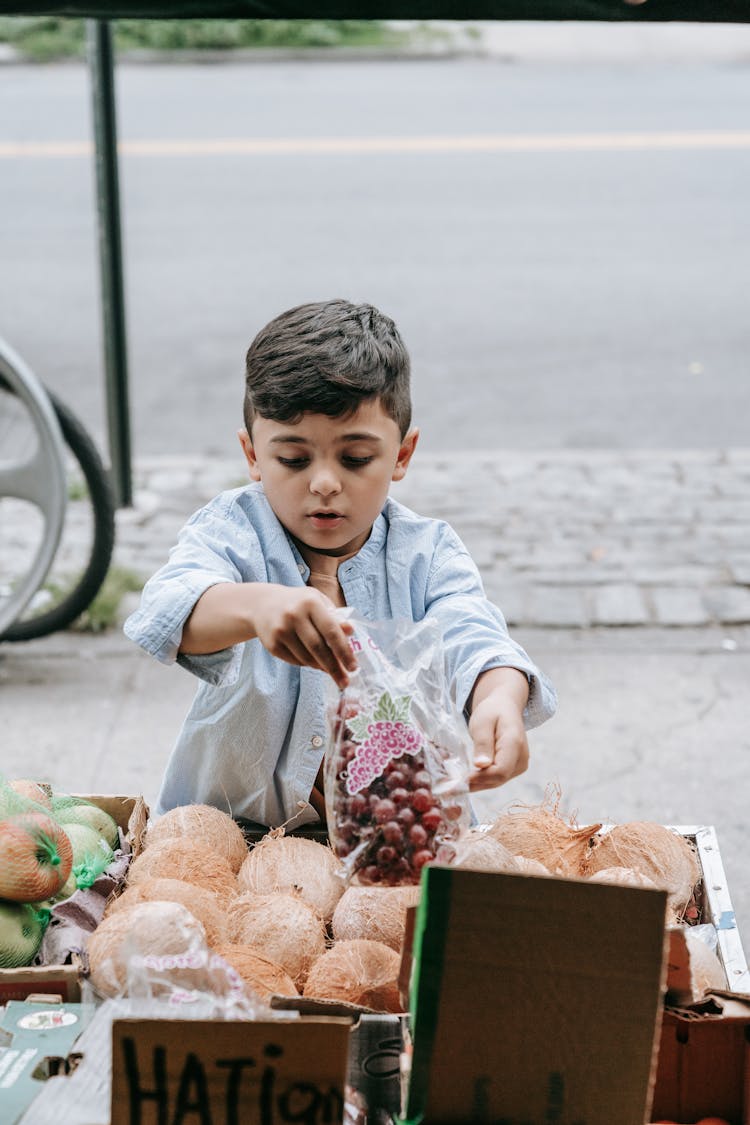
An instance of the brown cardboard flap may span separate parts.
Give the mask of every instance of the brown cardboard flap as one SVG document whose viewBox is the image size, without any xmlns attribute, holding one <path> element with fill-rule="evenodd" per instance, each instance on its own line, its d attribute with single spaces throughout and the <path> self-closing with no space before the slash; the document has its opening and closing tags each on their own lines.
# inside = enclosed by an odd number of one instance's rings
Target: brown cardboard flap
<svg viewBox="0 0 750 1125">
<path fill-rule="evenodd" d="M 134 855 L 140 854 L 147 825 L 149 809 L 142 796 L 71 794 L 74 798 L 94 804 L 110 815 L 124 832 L 132 847 Z"/>
<path fill-rule="evenodd" d="M 133 1019 L 115 1020 L 112 1030 L 113 1068 L 111 1125 L 155 1125 L 168 1121 L 240 1122 L 244 1125 L 277 1125 L 291 1121 L 329 1122 L 342 1121 L 350 1029 L 350 1020 L 321 1018 L 316 1020 L 228 1021 Z"/>
<path fill-rule="evenodd" d="M 75 964 L 52 966 L 31 966 L 0 970 L 0 1005 L 12 1000 L 24 1000 L 32 993 L 47 993 L 60 996 L 65 1001 L 76 1002 L 80 1000 L 80 966 L 77 960 Z"/>
<path fill-rule="evenodd" d="M 529 879 L 522 876 L 427 868 L 418 922 L 414 984 L 414 1051 L 407 1117 L 411 1119 L 423 1112 L 425 1125 L 473 1122 L 543 1123 L 557 1120 L 584 1125 L 627 1125 L 646 1120 L 664 977 L 666 893 L 659 891 L 554 879 Z"/>
<path fill-rule="evenodd" d="M 735 1014 L 727 1019 L 710 1015 L 702 1017 L 695 1011 L 677 1012 L 665 1011 L 662 1023 L 652 1114 L 652 1119 L 664 1118 L 679 1121 L 692 1122 L 708 1116 L 721 1118 L 736 1125 L 743 1121 L 744 1085 L 748 1057 L 747 1034 L 750 1023 L 750 1009 L 745 1007 L 744 1019 Z"/>
</svg>

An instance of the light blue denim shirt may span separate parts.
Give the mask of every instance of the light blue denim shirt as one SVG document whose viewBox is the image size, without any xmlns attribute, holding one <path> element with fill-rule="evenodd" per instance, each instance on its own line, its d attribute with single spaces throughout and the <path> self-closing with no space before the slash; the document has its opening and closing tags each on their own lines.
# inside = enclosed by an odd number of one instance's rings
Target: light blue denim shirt
<svg viewBox="0 0 750 1125">
<path fill-rule="evenodd" d="M 125 621 L 125 634 L 167 665 L 176 661 L 202 680 L 167 765 L 154 814 L 188 803 L 208 803 L 263 825 L 293 827 L 319 819 L 308 801 L 326 744 L 325 672 L 296 667 L 270 655 L 257 638 L 205 657 L 178 653 L 184 624 L 199 597 L 212 585 L 225 582 L 266 582 L 300 587 L 308 582 L 309 569 L 271 508 L 259 483 L 220 494 L 187 522 L 166 564 L 145 584 L 140 607 Z M 362 550 L 339 566 L 338 577 L 347 604 L 370 620 L 402 618 L 418 622 L 428 614 L 437 619 L 443 634 L 447 673 L 459 712 L 463 711 L 479 673 L 496 666 L 512 666 L 528 674 L 530 695 L 524 718 L 528 729 L 552 716 L 557 702 L 552 686 L 508 634 L 502 613 L 485 598 L 478 570 L 463 544 L 448 524 L 418 515 L 389 498 Z"/>
</svg>

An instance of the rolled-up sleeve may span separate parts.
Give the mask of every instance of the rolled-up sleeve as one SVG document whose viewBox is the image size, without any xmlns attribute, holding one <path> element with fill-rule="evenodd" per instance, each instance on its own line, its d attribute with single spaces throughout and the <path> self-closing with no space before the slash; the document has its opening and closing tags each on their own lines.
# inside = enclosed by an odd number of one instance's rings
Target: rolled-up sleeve
<svg viewBox="0 0 750 1125">
<path fill-rule="evenodd" d="M 555 714 L 557 699 L 554 688 L 520 645 L 510 637 L 505 620 L 500 610 L 486 598 L 477 567 L 459 538 L 447 527 L 436 551 L 428 578 L 426 614 L 437 620 L 442 632 L 447 671 L 458 709 L 464 711 L 479 675 L 495 667 L 513 667 L 525 674 L 529 682 L 529 697 L 524 713 L 524 722 L 527 730 L 539 725 Z"/>
<path fill-rule="evenodd" d="M 213 684 L 230 684 L 239 674 L 240 646 L 205 655 L 179 653 L 184 626 L 197 601 L 212 586 L 220 583 L 248 581 L 254 557 L 260 558 L 260 549 L 252 529 L 244 529 L 242 570 L 237 557 L 236 535 L 231 534 L 231 518 L 223 520 L 221 513 L 202 509 L 193 516 L 183 528 L 166 564 L 150 578 L 144 587 L 139 608 L 124 623 L 124 634 L 164 664 L 178 663 L 202 679 Z"/>
</svg>

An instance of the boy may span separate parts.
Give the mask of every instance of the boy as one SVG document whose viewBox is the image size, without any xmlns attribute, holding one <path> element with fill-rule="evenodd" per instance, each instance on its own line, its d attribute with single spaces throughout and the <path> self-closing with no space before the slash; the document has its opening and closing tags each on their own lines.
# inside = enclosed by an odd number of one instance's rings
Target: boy
<svg viewBox="0 0 750 1125">
<path fill-rule="evenodd" d="M 357 664 L 347 641 L 352 627 L 339 620 L 334 607 L 347 604 L 369 619 L 436 617 L 443 635 L 448 674 L 458 708 L 466 714 L 475 752 L 474 790 L 496 787 L 522 772 L 529 762 L 525 728 L 539 724 L 555 711 L 554 691 L 508 634 L 501 613 L 485 599 L 476 566 L 448 524 L 418 516 L 388 497 L 389 482 L 403 479 L 418 441 L 418 431 L 411 427 L 409 355 L 393 322 L 371 306 L 336 300 L 300 306 L 279 315 L 257 334 L 246 356 L 245 428 L 238 432 L 253 484 L 220 495 L 189 519 L 166 565 L 145 585 L 140 609 L 125 622 L 125 633 L 166 664 L 175 660 L 202 680 L 167 767 L 155 813 L 190 802 L 214 804 L 257 828 L 287 824 L 288 831 L 325 818 L 320 774 L 326 739 L 324 672 L 343 688 Z"/>
</svg>

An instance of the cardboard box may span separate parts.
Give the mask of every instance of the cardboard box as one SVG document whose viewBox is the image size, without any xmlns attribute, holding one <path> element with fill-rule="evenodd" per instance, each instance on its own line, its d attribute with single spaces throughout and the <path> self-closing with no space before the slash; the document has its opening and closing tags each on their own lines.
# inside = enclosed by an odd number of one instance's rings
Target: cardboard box
<svg viewBox="0 0 750 1125">
<path fill-rule="evenodd" d="M 734 1125 L 750 1125 L 750 998 L 717 992 L 708 994 L 701 1002 L 684 1009 L 669 1009 L 663 1014 L 652 1113 L 653 1120 L 664 1118 L 690 1125 L 704 1117 L 717 1116 Z"/>
<path fill-rule="evenodd" d="M 52 1075 L 65 1071 L 69 1054 L 76 1040 L 84 1029 L 92 1013 L 90 1007 L 75 1003 L 65 1004 L 47 1001 L 41 996 L 34 1002 L 9 1001 L 0 1019 L 0 1119 L 4 1125 L 15 1125 L 41 1091 L 43 1082 Z"/>
<path fill-rule="evenodd" d="M 58 996 L 64 1001 L 74 1002 L 80 1000 L 80 964 L 75 957 L 70 964 L 47 966 L 35 966 L 0 969 L 0 1004 L 13 1000 L 22 1000 L 32 993 L 44 993 Z M 76 794 L 78 798 L 97 805 L 112 816 L 127 838 L 135 855 L 140 854 L 148 818 L 148 808 L 141 796 L 92 795 Z"/>
<path fill-rule="evenodd" d="M 666 892 L 558 879 L 426 868 L 417 919 L 412 980 L 413 1052 L 405 1117 L 431 1125 L 465 1125 L 468 1121 L 508 1125 L 637 1125 L 647 1120 L 664 985 Z"/>
<path fill-rule="evenodd" d="M 125 1019 L 113 1023 L 111 1125 L 130 1125 L 134 1121 L 149 1125 L 188 1118 L 204 1121 L 266 1125 L 290 1121 L 337 1122 L 343 1119 L 350 1023 L 347 1019 L 256 1021 L 184 1021 Z"/>
<path fill-rule="evenodd" d="M 694 995 L 682 930 L 664 932 L 664 916 L 648 897 L 620 898 L 615 886 L 608 901 L 597 897 L 597 886 L 582 881 L 521 879 L 517 876 L 475 875 L 474 887 L 464 881 L 469 872 L 426 872 L 425 895 L 412 920 L 416 935 L 413 972 L 407 948 L 402 966 L 403 982 L 412 980 L 413 1062 L 408 1084 L 407 1119 L 420 1116 L 425 1125 L 472 1120 L 515 1125 L 546 1125 L 551 1121 L 583 1125 L 665 1119 L 689 1125 L 704 1116 L 720 1115 L 733 1125 L 750 1125 L 750 998 L 734 990 L 750 981 L 713 828 L 702 826 L 677 829 L 695 844 L 702 875 L 696 894 L 696 922 L 714 925 L 728 989 Z M 663 1008 L 663 997 L 684 1001 L 682 1007 Z M 449 877 L 463 879 L 455 888 Z"/>
</svg>

